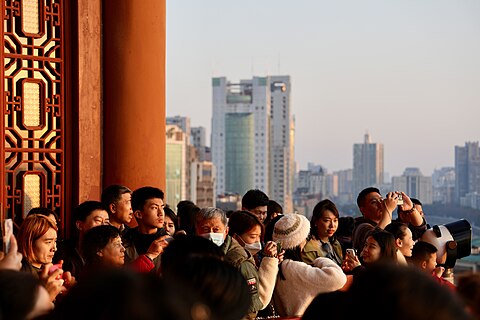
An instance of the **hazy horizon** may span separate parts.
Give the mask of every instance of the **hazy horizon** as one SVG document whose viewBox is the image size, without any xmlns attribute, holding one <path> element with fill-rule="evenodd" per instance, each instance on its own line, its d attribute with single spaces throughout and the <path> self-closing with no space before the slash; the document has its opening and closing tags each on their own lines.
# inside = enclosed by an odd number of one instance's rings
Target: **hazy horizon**
<svg viewBox="0 0 480 320">
<path fill-rule="evenodd" d="M 233 82 L 258 76 L 275 75 L 290 75 L 292 85 L 291 112 L 296 118 L 295 160 L 303 170 L 309 162 L 322 165 L 330 172 L 353 167 L 353 144 L 362 143 L 365 132 L 369 132 L 373 142 L 384 143 L 384 169 L 391 176 L 401 175 L 406 167 L 418 167 L 424 175 L 431 175 L 434 169 L 454 166 L 454 146 L 464 146 L 467 141 L 479 141 L 480 87 L 480 1 L 459 1 L 438 0 L 385 2 L 380 0 L 299 1 L 247 0 L 240 2 L 216 0 L 195 1 L 191 0 L 167 1 L 167 116 L 190 116 L 192 126 L 207 127 L 207 140 L 210 145 L 212 97 L 211 77 L 222 76 Z"/>
</svg>

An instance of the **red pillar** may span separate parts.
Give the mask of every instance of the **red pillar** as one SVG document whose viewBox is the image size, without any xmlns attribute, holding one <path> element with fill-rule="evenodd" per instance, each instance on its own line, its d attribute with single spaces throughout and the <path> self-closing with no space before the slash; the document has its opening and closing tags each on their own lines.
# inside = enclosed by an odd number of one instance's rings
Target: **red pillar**
<svg viewBox="0 0 480 320">
<path fill-rule="evenodd" d="M 132 189 L 147 185 L 158 187 L 165 191 L 165 39 L 166 9 L 165 0 L 103 0 L 103 107 L 103 186 L 115 183 L 123 184 Z"/>
</svg>

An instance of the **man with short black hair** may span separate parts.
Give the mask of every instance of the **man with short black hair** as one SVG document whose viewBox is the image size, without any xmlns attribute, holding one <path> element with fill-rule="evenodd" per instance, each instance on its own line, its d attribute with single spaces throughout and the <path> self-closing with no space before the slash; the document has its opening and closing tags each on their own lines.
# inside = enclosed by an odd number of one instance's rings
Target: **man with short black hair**
<svg viewBox="0 0 480 320">
<path fill-rule="evenodd" d="M 149 259 L 156 271 L 158 271 L 160 264 L 159 256 L 168 244 L 166 239 L 171 237 L 165 232 L 164 225 L 165 216 L 163 208 L 165 206 L 163 201 L 164 197 L 164 193 L 159 189 L 154 187 L 146 186 L 135 190 L 132 194 L 132 209 L 138 225 L 137 227 L 128 229 L 124 234 L 123 239 L 125 250 L 125 263 L 132 262 L 142 255 Z"/>
<path fill-rule="evenodd" d="M 267 216 L 267 208 L 269 203 L 269 199 L 267 195 L 262 191 L 258 189 L 251 189 L 245 193 L 245 194 L 242 198 L 242 209 L 250 212 L 257 216 L 263 224 Z"/>
<path fill-rule="evenodd" d="M 369 232 L 376 228 L 382 229 L 392 221 L 392 214 L 396 207 L 397 206 L 398 194 L 394 192 L 390 192 L 387 194 L 385 200 L 381 195 L 379 189 L 374 187 L 369 187 L 362 190 L 357 197 L 357 204 L 362 216 L 355 219 L 355 225 L 352 236 L 353 246 L 355 250 L 359 253 L 363 250 L 363 247 Z"/>
<path fill-rule="evenodd" d="M 72 236 L 68 239 L 59 243 L 53 260 L 57 263 L 61 260 L 63 260 L 63 264 L 62 269 L 65 271 L 70 271 L 73 277 L 78 277 L 83 269 L 85 262 L 82 256 L 81 246 L 84 234 L 89 230 L 96 226 L 109 224 L 109 218 L 106 207 L 102 202 L 89 200 L 83 202 L 76 207 L 73 212 L 73 223 L 71 227 L 71 232 Z"/>
<path fill-rule="evenodd" d="M 121 185 L 115 184 L 106 187 L 103 191 L 101 197 L 101 202 L 107 207 L 107 211 L 109 215 L 111 225 L 119 229 L 122 235 L 129 228 L 128 225 L 133 218 L 133 212 L 131 202 L 131 197 L 132 191 L 128 187 Z"/>
</svg>

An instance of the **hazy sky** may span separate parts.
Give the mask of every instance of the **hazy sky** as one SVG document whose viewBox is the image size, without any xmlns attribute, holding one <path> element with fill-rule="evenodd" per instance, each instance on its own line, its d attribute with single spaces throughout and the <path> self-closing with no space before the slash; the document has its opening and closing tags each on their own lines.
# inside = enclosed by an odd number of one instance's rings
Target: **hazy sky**
<svg viewBox="0 0 480 320">
<path fill-rule="evenodd" d="M 406 167 L 419 167 L 425 175 L 430 175 L 435 168 L 454 165 L 454 146 L 480 140 L 480 0 L 474 0 L 254 0 L 167 0 L 167 116 L 190 116 L 192 126 L 204 126 L 210 134 L 212 103 L 211 77 L 224 76 L 231 81 L 267 75 L 290 75 L 292 84 L 291 111 L 296 120 L 295 159 L 303 170 L 309 161 L 323 165 L 329 172 L 353 167 L 353 144 L 362 142 L 366 130 L 371 134 L 373 142 L 384 143 L 385 171 L 392 175 L 400 175 Z"/>
</svg>

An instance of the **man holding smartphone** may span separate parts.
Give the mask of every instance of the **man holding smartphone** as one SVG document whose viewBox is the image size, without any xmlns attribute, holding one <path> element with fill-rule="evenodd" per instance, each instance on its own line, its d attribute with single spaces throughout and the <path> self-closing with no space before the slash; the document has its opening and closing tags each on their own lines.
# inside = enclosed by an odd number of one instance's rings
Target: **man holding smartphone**
<svg viewBox="0 0 480 320">
<path fill-rule="evenodd" d="M 357 197 L 357 204 L 362 216 L 355 219 L 355 225 L 352 236 L 353 246 L 357 253 L 362 251 L 362 250 L 369 232 L 376 228 L 384 229 L 386 225 L 390 224 L 392 220 L 392 214 L 397 205 L 399 193 L 395 192 L 388 192 L 385 198 L 382 197 L 378 188 L 373 187 L 369 187 L 362 190 Z M 400 206 L 406 210 L 410 210 L 413 205 L 407 195 L 401 192 L 404 202 L 405 203 Z"/>
</svg>

